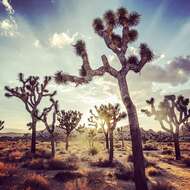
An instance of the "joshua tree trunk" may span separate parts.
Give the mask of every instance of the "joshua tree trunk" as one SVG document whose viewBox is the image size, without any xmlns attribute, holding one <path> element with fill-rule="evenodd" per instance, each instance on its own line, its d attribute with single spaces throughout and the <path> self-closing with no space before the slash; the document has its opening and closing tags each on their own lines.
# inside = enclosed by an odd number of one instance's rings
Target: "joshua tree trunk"
<svg viewBox="0 0 190 190">
<path fill-rule="evenodd" d="M 66 145 L 65 143 L 65 149 L 68 150 L 69 144 L 69 135 L 66 135 L 66 143 L 65 141 Z"/>
<path fill-rule="evenodd" d="M 55 157 L 55 143 L 54 136 L 52 136 L 51 139 L 51 149 L 52 157 Z"/>
<path fill-rule="evenodd" d="M 36 122 L 37 124 L 36 120 L 33 120 L 32 123 L 31 130 L 32 128 L 32 133 L 31 146 L 31 153 L 35 153 L 36 151 Z"/>
<path fill-rule="evenodd" d="M 105 136 L 106 145 L 106 149 L 109 150 L 109 140 L 108 133 L 106 133 Z"/>
<path fill-rule="evenodd" d="M 113 160 L 113 155 L 114 151 L 113 144 L 113 130 L 109 130 L 109 143 L 110 141 L 109 149 L 110 147 L 109 152 L 109 163 L 112 164 Z"/>
<path fill-rule="evenodd" d="M 122 140 L 122 147 L 123 149 L 125 145 L 124 142 L 124 135 L 122 130 L 121 134 L 122 138 L 121 136 Z"/>
<path fill-rule="evenodd" d="M 176 132 L 173 136 L 174 141 L 175 151 L 176 160 L 181 160 L 181 154 L 180 149 L 179 138 L 179 134 L 177 133 Z"/>
<path fill-rule="evenodd" d="M 135 106 L 132 101 L 130 97 L 126 80 L 126 78 L 124 75 L 118 80 L 121 94 L 122 100 L 126 108 L 128 115 L 130 130 L 132 145 L 132 149 L 134 160 L 134 178 L 135 182 L 136 190 L 148 190 L 148 188 L 145 173 L 144 159 L 142 145 L 141 133 L 140 131 L 138 119 L 136 110 Z"/>
</svg>

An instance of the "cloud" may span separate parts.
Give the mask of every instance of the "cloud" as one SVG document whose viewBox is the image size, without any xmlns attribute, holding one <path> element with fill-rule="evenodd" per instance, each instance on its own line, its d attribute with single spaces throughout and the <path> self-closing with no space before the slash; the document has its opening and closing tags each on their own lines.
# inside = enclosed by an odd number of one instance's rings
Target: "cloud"
<svg viewBox="0 0 190 190">
<path fill-rule="evenodd" d="M 2 0 L 2 3 L 4 7 L 5 7 L 7 12 L 11 15 L 15 14 L 14 13 L 14 10 L 10 3 L 9 2 L 11 1 L 7 0 Z"/>
<path fill-rule="evenodd" d="M 17 25 L 14 19 L 12 18 L 8 18 L 10 19 L 7 19 L 0 21 L 0 35 L 3 36 L 8 37 L 12 37 L 16 35 L 17 33 L 18 35 L 17 29 Z"/>
<path fill-rule="evenodd" d="M 41 46 L 41 44 L 39 40 L 35 40 L 33 43 L 33 46 L 36 48 L 40 48 Z"/>
<path fill-rule="evenodd" d="M 18 29 L 17 24 L 13 16 L 14 14 L 14 10 L 10 3 L 9 4 L 9 0 L 2 0 L 2 3 L 6 10 L 8 14 L 8 18 L 4 19 L 5 20 L 0 20 L 0 35 L 2 36 L 9 37 L 13 37 L 17 35 L 18 34 L 17 27 Z"/>
<path fill-rule="evenodd" d="M 185 56 L 187 57 L 179 57 L 169 62 L 163 66 L 158 66 L 158 64 L 152 64 L 146 65 L 142 71 L 142 75 L 145 80 L 154 82 L 163 83 L 168 83 L 174 86 L 178 85 L 179 84 L 183 84 L 187 82 L 190 78 L 189 79 L 190 69 L 190 56 Z"/>
<path fill-rule="evenodd" d="M 62 48 L 68 45 L 71 45 L 75 40 L 78 35 L 78 33 L 76 33 L 71 36 L 70 36 L 67 34 L 63 32 L 61 33 L 54 33 L 52 37 L 50 37 L 49 42 L 51 47 L 58 48 Z"/>
</svg>

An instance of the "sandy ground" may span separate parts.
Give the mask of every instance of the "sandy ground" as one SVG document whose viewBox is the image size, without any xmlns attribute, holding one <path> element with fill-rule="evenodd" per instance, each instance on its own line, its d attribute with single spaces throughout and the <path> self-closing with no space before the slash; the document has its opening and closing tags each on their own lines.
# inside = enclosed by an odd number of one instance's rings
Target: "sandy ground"
<svg viewBox="0 0 190 190">
<path fill-rule="evenodd" d="M 115 168 L 110 168 L 92 167 L 90 164 L 91 162 L 107 158 L 107 154 L 104 147 L 104 143 L 96 143 L 95 145 L 98 150 L 98 154 L 93 156 L 88 154 L 88 142 L 84 139 L 76 139 L 71 141 L 69 151 L 65 151 L 64 145 L 63 141 L 57 144 L 57 151 L 56 158 L 61 160 L 71 155 L 75 155 L 79 160 L 79 167 L 78 171 L 84 174 L 85 177 L 79 178 L 65 182 L 61 182 L 54 179 L 54 176 L 62 170 L 30 170 L 26 168 L 28 167 L 23 168 L 24 161 L 20 162 L 14 162 L 14 160 L 10 163 L 15 163 L 17 166 L 17 173 L 13 177 L 3 180 L 5 181 L 0 180 L 0 190 L 18 190 L 18 184 L 23 185 L 24 179 L 28 174 L 35 173 L 39 174 L 45 177 L 49 181 L 51 189 L 56 190 L 96 190 L 94 189 L 103 190 L 126 190 L 126 188 L 129 190 L 134 190 L 134 182 L 131 180 L 121 180 L 117 179 L 114 175 Z M 169 155 L 169 159 L 162 159 L 166 157 L 160 154 L 160 150 L 156 151 L 146 151 L 147 158 L 156 161 L 156 167 L 161 171 L 161 175 L 153 177 L 147 175 L 150 182 L 157 180 L 166 180 L 173 184 L 178 190 L 190 190 L 190 168 L 188 168 L 180 161 L 176 162 L 173 158 L 173 155 Z M 0 142 L 0 161 L 5 162 L 12 152 L 19 151 L 23 154 L 27 148 L 29 149 L 30 142 L 21 142 Z M 131 148 L 130 143 L 125 143 L 125 149 L 120 148 L 121 142 L 115 142 L 115 159 L 127 166 L 128 163 L 127 160 L 128 155 L 131 154 Z M 48 150 L 51 148 L 48 142 L 39 142 L 37 145 L 38 148 Z M 190 148 L 190 144 L 185 146 L 187 152 L 187 148 Z M 92 178 L 88 173 L 93 173 Z M 103 178 L 101 177 L 102 173 L 105 177 Z M 187 154 L 184 151 L 183 154 Z"/>
</svg>

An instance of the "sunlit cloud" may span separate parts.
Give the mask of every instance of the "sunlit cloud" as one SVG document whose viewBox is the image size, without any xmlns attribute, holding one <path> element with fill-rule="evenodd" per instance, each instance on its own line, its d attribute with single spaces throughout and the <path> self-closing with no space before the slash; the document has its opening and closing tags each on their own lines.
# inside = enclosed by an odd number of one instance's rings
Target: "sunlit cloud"
<svg viewBox="0 0 190 190">
<path fill-rule="evenodd" d="M 9 37 L 13 37 L 17 35 L 18 33 L 17 29 L 18 27 L 14 17 L 14 12 L 15 12 L 12 6 L 11 5 L 9 0 L 2 0 L 2 3 L 6 10 L 8 14 L 8 18 L 4 19 L 5 20 L 0 20 L 0 35 L 2 36 Z"/>
<path fill-rule="evenodd" d="M 63 32 L 61 33 L 54 33 L 52 37 L 50 37 L 49 42 L 51 47 L 58 48 L 62 48 L 66 46 L 71 45 L 75 40 L 78 35 L 78 33 L 76 33 L 71 36 L 70 36 L 67 34 Z"/>
</svg>

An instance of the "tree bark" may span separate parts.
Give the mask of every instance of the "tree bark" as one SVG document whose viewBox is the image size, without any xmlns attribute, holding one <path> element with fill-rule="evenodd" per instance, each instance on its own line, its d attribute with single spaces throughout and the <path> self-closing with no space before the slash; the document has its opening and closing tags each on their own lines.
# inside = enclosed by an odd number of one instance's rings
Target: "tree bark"
<svg viewBox="0 0 190 190">
<path fill-rule="evenodd" d="M 113 148 L 113 130 L 110 130 L 109 135 L 109 143 L 110 141 L 109 149 L 110 147 L 109 152 L 109 163 L 112 164 L 113 162 L 114 146 Z"/>
<path fill-rule="evenodd" d="M 132 149 L 134 160 L 134 178 L 136 189 L 137 190 L 148 190 L 147 182 L 145 174 L 145 168 L 143 152 L 142 145 L 141 133 L 140 130 L 139 125 L 136 108 L 131 99 L 129 93 L 125 75 L 121 75 L 118 79 L 122 100 L 126 108 L 128 114 L 128 118 L 129 122 L 130 130 L 132 145 Z"/>
<path fill-rule="evenodd" d="M 66 143 L 65 141 L 66 145 L 65 143 L 65 149 L 68 150 L 69 144 L 69 137 L 70 136 L 66 135 Z"/>
<path fill-rule="evenodd" d="M 109 152 L 109 140 L 108 133 L 106 133 L 105 136 L 106 146 L 106 148 Z"/>
<path fill-rule="evenodd" d="M 179 136 L 178 134 L 174 134 L 174 138 L 173 136 L 174 140 L 175 152 L 176 161 L 177 160 L 181 160 L 181 153 L 180 149 Z"/>
<path fill-rule="evenodd" d="M 31 127 L 32 131 L 31 144 L 31 153 L 35 153 L 36 151 L 36 121 L 32 121 L 32 126 Z"/>
<path fill-rule="evenodd" d="M 122 138 L 121 136 L 122 140 L 121 138 L 122 142 L 122 147 L 123 149 L 125 145 L 124 140 L 124 135 L 122 130 L 121 134 Z"/>
<path fill-rule="evenodd" d="M 52 156 L 54 159 L 55 155 L 55 143 L 54 136 L 52 136 L 51 139 L 51 150 Z"/>
</svg>

